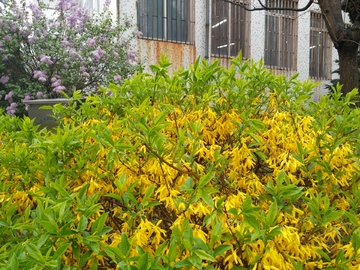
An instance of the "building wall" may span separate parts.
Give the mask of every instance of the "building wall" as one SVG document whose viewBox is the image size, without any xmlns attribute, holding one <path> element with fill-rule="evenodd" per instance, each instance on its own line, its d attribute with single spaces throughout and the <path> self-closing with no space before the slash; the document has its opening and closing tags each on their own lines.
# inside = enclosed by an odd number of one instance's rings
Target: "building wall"
<svg viewBox="0 0 360 270">
<path fill-rule="evenodd" d="M 187 68 L 199 57 L 204 60 L 207 56 L 210 61 L 217 59 L 211 56 L 211 25 L 206 29 L 206 1 L 208 1 L 209 7 L 208 11 L 211 24 L 211 0 L 195 0 L 195 44 L 192 45 L 153 40 L 139 39 L 135 45 L 138 48 L 141 59 L 145 59 L 146 64 L 156 64 L 162 53 L 166 53 L 171 59 L 173 65 L 170 69 L 171 73 L 181 67 Z M 306 80 L 309 78 L 310 32 L 310 11 L 319 11 L 317 5 L 313 4 L 311 9 L 306 11 L 297 13 L 298 19 L 298 35 L 297 58 L 297 68 L 295 71 L 289 70 L 273 70 L 275 74 L 282 75 L 290 77 L 296 73 L 300 74 L 298 80 Z M 250 52 L 249 56 L 256 62 L 260 60 L 264 56 L 265 36 L 265 11 L 250 12 L 251 19 L 250 32 Z M 136 4 L 137 0 L 119 0 L 120 18 L 132 17 L 135 23 L 137 19 Z M 322 84 L 315 88 L 315 93 L 312 100 L 318 101 L 320 96 L 327 93 L 325 86 L 331 81 L 317 81 Z M 336 49 L 332 46 L 332 71 L 338 68 L 334 61 L 338 58 Z M 230 58 L 218 58 L 222 66 L 229 67 L 230 64 Z M 299 7 L 304 7 L 308 2 L 308 0 L 299 0 Z M 210 43 L 206 46 L 207 33 Z M 253 4 L 257 1 L 248 1 Z"/>
</svg>

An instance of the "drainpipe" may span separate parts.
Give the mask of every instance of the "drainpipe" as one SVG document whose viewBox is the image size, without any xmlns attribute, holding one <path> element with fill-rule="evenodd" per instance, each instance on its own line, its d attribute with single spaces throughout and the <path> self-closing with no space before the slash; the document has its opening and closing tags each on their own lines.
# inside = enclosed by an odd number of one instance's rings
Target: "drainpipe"
<svg viewBox="0 0 360 270">
<path fill-rule="evenodd" d="M 209 38 L 210 20 L 209 15 L 209 1 L 211 0 L 205 0 L 206 4 L 206 22 L 205 29 L 206 33 L 205 38 L 205 50 L 206 48 L 205 55 L 205 59 L 209 59 L 209 48 L 210 50 L 209 43 L 210 39 Z"/>
<path fill-rule="evenodd" d="M 117 22 L 119 26 L 120 24 L 120 1 L 122 0 L 117 0 L 116 3 L 116 12 Z"/>
</svg>

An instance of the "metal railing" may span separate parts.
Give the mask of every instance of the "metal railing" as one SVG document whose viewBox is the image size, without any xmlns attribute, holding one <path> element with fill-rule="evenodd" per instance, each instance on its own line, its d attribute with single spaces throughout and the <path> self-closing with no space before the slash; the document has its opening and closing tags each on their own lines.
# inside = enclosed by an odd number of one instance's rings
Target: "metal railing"
<svg viewBox="0 0 360 270">
<path fill-rule="evenodd" d="M 264 64 L 269 67 L 274 69 L 295 70 L 297 69 L 297 54 L 298 32 L 298 27 L 297 12 L 292 10 L 270 10 L 265 12 L 265 39 L 264 60 Z M 294 0 L 267 0 L 266 5 L 270 7 L 298 8 L 298 1 Z"/>
<path fill-rule="evenodd" d="M 242 8 L 242 7 L 227 3 L 222 0 L 212 0 L 211 17 L 212 17 L 211 30 L 211 55 L 215 57 L 236 57 L 241 49 L 244 60 L 245 59 L 249 58 L 250 48 L 249 49 L 250 41 L 250 16 L 249 12 Z M 248 5 L 248 2 L 244 0 L 241 4 Z"/>
<path fill-rule="evenodd" d="M 143 34 L 144 39 L 158 40 L 171 42 L 191 44 L 195 44 L 194 34 L 195 22 L 195 14 L 194 0 L 138 0 L 137 5 L 137 10 L 138 28 Z"/>
<path fill-rule="evenodd" d="M 332 42 L 327 30 L 324 20 L 321 13 L 311 12 L 310 19 L 310 46 L 309 48 L 310 54 L 309 77 L 316 79 L 331 79 L 332 53 Z"/>
</svg>

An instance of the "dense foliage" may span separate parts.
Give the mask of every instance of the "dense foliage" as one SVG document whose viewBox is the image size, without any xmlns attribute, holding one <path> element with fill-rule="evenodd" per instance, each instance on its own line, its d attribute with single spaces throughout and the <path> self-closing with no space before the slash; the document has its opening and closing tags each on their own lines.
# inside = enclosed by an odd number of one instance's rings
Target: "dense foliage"
<svg viewBox="0 0 360 270">
<path fill-rule="evenodd" d="M 71 96 L 74 89 L 86 92 L 98 89 L 99 85 L 107 86 L 109 82 L 117 83 L 130 76 L 138 69 L 137 53 L 131 46 L 133 40 L 142 35 L 135 27 L 130 19 L 123 20 L 119 23 L 113 20 L 112 13 L 108 10 L 109 0 L 105 2 L 104 10 L 101 14 L 90 17 L 85 10 L 79 7 L 75 0 L 60 0 L 53 11 L 46 10 L 43 5 L 28 3 L 24 0 L 18 1 L 12 0 L 7 5 L 0 9 L 0 108 L 4 109 L 10 115 L 20 115 L 24 113 L 25 105 L 20 101 L 33 99 L 62 97 L 61 90 Z"/>
<path fill-rule="evenodd" d="M 54 111 L 59 113 L 59 128 L 53 132 L 37 131 L 30 120 L 0 116 L 0 193 L 0 268 L 5 269 L 321 269 L 357 269 L 360 263 L 359 204 L 359 109 L 350 109 L 351 99 L 357 94 L 356 89 L 343 98 L 338 90 L 332 99 L 324 97 L 317 104 L 309 100 L 313 84 L 309 81 L 301 83 L 296 80 L 274 75 L 259 63 L 243 62 L 240 54 L 228 71 L 216 63 L 197 62 L 187 70 L 180 70 L 172 78 L 167 75 L 166 67 L 170 65 L 164 57 L 158 66 L 150 66 L 155 75 L 137 74 L 120 87 L 113 85 L 103 90 L 103 96 L 89 96 L 77 111 L 74 100 L 70 100 L 70 106 L 55 105 Z"/>
</svg>

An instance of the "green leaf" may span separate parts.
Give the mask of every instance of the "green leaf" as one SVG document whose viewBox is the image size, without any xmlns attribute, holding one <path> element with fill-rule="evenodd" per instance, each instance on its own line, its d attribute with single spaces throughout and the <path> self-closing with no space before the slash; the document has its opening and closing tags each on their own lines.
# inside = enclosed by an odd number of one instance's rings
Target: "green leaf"
<svg viewBox="0 0 360 270">
<path fill-rule="evenodd" d="M 335 259 L 336 264 L 337 263 L 341 261 L 345 261 L 346 260 L 344 256 L 344 249 L 343 249 L 339 250 L 339 251 Z"/>
<path fill-rule="evenodd" d="M 144 205 L 144 209 L 152 207 L 159 205 L 163 204 L 162 203 L 157 201 L 152 201 Z"/>
<path fill-rule="evenodd" d="M 272 225 L 274 222 L 277 216 L 278 209 L 276 201 L 274 201 L 274 202 L 270 207 L 266 217 L 266 222 L 267 222 L 269 226 L 273 226 Z"/>
<path fill-rule="evenodd" d="M 250 195 L 248 194 L 246 194 L 246 198 L 244 202 L 243 202 L 241 207 L 242 211 L 245 211 L 250 209 L 252 203 L 252 199 Z"/>
<path fill-rule="evenodd" d="M 72 243 L 70 242 L 65 242 L 61 244 L 60 244 L 56 250 L 53 257 L 56 261 L 62 254 L 63 254 Z"/>
<path fill-rule="evenodd" d="M 166 240 L 165 242 L 164 242 L 159 246 L 155 252 L 154 257 L 160 256 L 164 249 L 165 249 L 167 242 Z"/>
<path fill-rule="evenodd" d="M 192 262 L 191 264 L 188 259 L 184 259 L 186 260 L 183 260 L 175 262 L 176 263 L 172 266 L 175 268 L 181 268 L 185 267 L 192 266 Z"/>
<path fill-rule="evenodd" d="M 108 215 L 108 213 L 104 213 L 98 218 L 97 218 L 93 225 L 91 229 L 92 234 L 96 234 L 94 233 L 97 232 L 96 235 L 97 235 L 101 232 L 104 227 L 105 222 Z M 93 233 L 93 229 L 94 227 L 94 231 Z"/>
<path fill-rule="evenodd" d="M 54 224 L 46 220 L 41 220 L 37 222 L 40 223 L 45 229 L 47 231 L 52 234 L 57 234 L 57 229 Z"/>
<path fill-rule="evenodd" d="M 222 244 L 224 245 L 219 245 L 219 246 L 215 248 L 214 252 L 214 256 L 218 256 L 223 254 L 225 252 L 231 248 L 231 246 L 226 244 Z"/>
<path fill-rule="evenodd" d="M 87 262 L 89 260 L 92 258 L 91 253 L 92 255 L 92 251 L 90 250 L 86 252 L 81 256 L 79 264 L 79 268 L 82 269 L 82 268 Z"/>
<path fill-rule="evenodd" d="M 220 208 L 225 200 L 226 198 L 226 196 L 225 196 L 221 197 L 221 198 L 217 200 L 216 204 L 216 208 Z"/>
<path fill-rule="evenodd" d="M 130 253 L 130 248 L 131 250 L 130 244 L 127 237 L 125 233 L 122 233 L 121 238 L 121 249 L 123 253 L 125 256 L 126 258 Z"/>
<path fill-rule="evenodd" d="M 199 189 L 200 188 L 203 187 L 208 183 L 211 181 L 213 175 L 211 170 L 210 172 L 203 176 L 201 178 L 198 184 Z"/>
<path fill-rule="evenodd" d="M 152 184 L 152 185 L 148 187 L 143 198 L 142 203 L 146 202 L 148 199 L 152 194 L 155 188 L 155 184 Z"/>
<path fill-rule="evenodd" d="M 359 225 L 358 221 L 355 216 L 355 215 L 350 212 L 345 212 L 345 214 L 353 224 L 354 225 L 357 227 L 359 227 Z"/>
<path fill-rule="evenodd" d="M 252 126 L 257 130 L 261 130 L 265 128 L 265 124 L 260 120 L 256 119 L 251 119 L 250 121 L 249 119 L 249 124 L 250 122 Z"/>
<path fill-rule="evenodd" d="M 355 253 L 359 250 L 360 246 L 360 238 L 357 232 L 358 231 L 355 231 L 352 236 L 351 239 L 353 248 L 354 248 Z"/>
<path fill-rule="evenodd" d="M 41 247 L 48 239 L 50 235 L 48 233 L 44 233 L 46 234 L 43 234 L 40 238 L 37 243 L 37 247 L 40 248 L 41 248 Z"/>
<path fill-rule="evenodd" d="M 206 204 L 213 208 L 214 208 L 214 203 L 212 197 L 207 193 L 202 190 L 199 191 L 201 197 Z"/>
<path fill-rule="evenodd" d="M 19 265 L 19 262 L 15 253 L 14 252 L 10 260 L 10 264 L 11 270 L 17 270 Z"/>
<path fill-rule="evenodd" d="M 228 210 L 228 213 L 234 215 L 232 216 L 236 217 L 238 216 L 238 212 L 236 208 L 232 208 Z"/>
<path fill-rule="evenodd" d="M 96 256 L 95 259 L 93 261 L 89 270 L 97 270 L 98 268 L 98 262 Z"/>
<path fill-rule="evenodd" d="M 86 228 L 88 224 L 88 221 L 86 217 L 82 215 L 79 221 L 78 225 L 78 229 L 79 233 L 85 232 L 84 231 Z"/>
<path fill-rule="evenodd" d="M 137 205 L 137 203 L 136 199 L 131 193 L 127 192 L 123 194 L 123 197 L 129 200 L 134 204 Z"/>
<path fill-rule="evenodd" d="M 197 269 L 201 269 L 202 267 L 202 262 L 201 260 L 197 255 L 193 254 L 193 255 L 187 258 L 191 264 L 197 268 Z"/>
<path fill-rule="evenodd" d="M 205 251 L 208 251 L 209 249 L 207 245 L 206 245 L 202 239 L 194 237 L 194 241 L 199 248 Z"/>
<path fill-rule="evenodd" d="M 260 226 L 258 221 L 257 220 L 257 219 L 252 216 L 246 215 L 244 215 L 243 221 L 251 227 L 255 229 L 256 233 L 257 232 L 260 230 Z"/>
<path fill-rule="evenodd" d="M 123 198 L 119 195 L 111 193 L 107 194 L 105 194 L 106 197 L 110 197 L 120 201 L 123 201 Z"/>
<path fill-rule="evenodd" d="M 216 259 L 214 257 L 202 250 L 198 250 L 200 249 L 196 250 L 193 250 L 194 253 L 200 258 L 207 261 L 216 262 Z"/>
<path fill-rule="evenodd" d="M 305 102 L 309 100 L 311 96 L 309 95 L 300 95 L 300 96 L 296 98 L 295 103 L 298 104 Z"/>
<path fill-rule="evenodd" d="M 146 252 L 142 255 L 141 256 L 137 265 L 139 267 L 136 269 L 141 270 L 147 270 L 148 266 L 148 253 Z"/>
<path fill-rule="evenodd" d="M 41 265 L 44 265 L 46 261 L 45 260 L 41 252 L 37 246 L 31 243 L 27 243 L 25 246 L 26 251 L 28 252 L 28 256 L 32 258 L 32 260 Z"/>
</svg>

